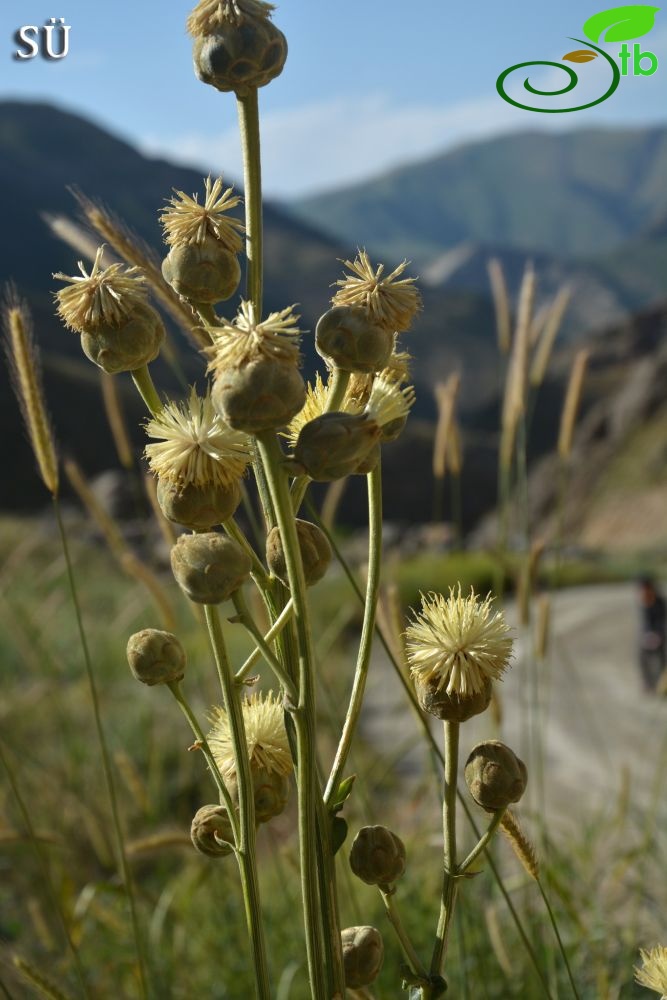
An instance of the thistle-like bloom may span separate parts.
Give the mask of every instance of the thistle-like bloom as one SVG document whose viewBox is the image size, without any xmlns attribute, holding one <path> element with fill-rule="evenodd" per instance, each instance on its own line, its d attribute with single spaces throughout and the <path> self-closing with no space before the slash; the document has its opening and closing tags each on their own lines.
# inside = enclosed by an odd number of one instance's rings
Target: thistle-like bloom
<svg viewBox="0 0 667 1000">
<path fill-rule="evenodd" d="M 635 967 L 635 978 L 637 983 L 660 994 L 663 1000 L 667 997 L 667 947 L 657 946 L 649 950 L 640 949 L 641 967 Z"/>
<path fill-rule="evenodd" d="M 227 214 L 241 203 L 241 198 L 233 193 L 233 186 L 223 191 L 222 177 L 217 178 L 213 183 L 210 176 L 205 181 L 205 195 L 203 204 L 200 204 L 196 193 L 191 197 L 176 189 L 168 203 L 169 207 L 162 211 L 160 219 L 165 231 L 165 242 L 172 246 L 178 246 L 203 243 L 207 236 L 212 236 L 222 244 L 229 252 L 236 254 L 242 249 L 243 243 L 240 235 L 245 229 L 241 221 Z"/>
<path fill-rule="evenodd" d="M 68 328 L 80 333 L 90 333 L 102 325 L 119 326 L 124 322 L 138 304 L 144 304 L 147 298 L 146 279 L 138 267 L 126 267 L 118 262 L 103 269 L 102 262 L 105 247 L 98 248 L 91 272 L 87 272 L 82 261 L 77 262 L 81 275 L 69 276 L 59 272 L 53 275 L 55 279 L 66 282 L 68 286 L 55 293 L 58 314 Z"/>
<path fill-rule="evenodd" d="M 421 297 L 415 285 L 415 278 L 400 278 L 408 265 L 406 260 L 389 274 L 385 275 L 385 266 L 381 264 L 374 268 L 366 251 L 359 252 L 354 261 L 347 260 L 342 263 L 353 273 L 335 282 L 339 287 L 332 299 L 333 304 L 337 306 L 347 305 L 364 307 L 372 319 L 385 328 L 395 331 L 407 330 L 421 306 Z"/>
<path fill-rule="evenodd" d="M 213 34 L 225 24 L 240 25 L 245 17 L 268 18 L 276 6 L 263 0 L 200 0 L 188 17 L 186 24 L 187 30 L 192 37 L 200 37 Z"/>
<path fill-rule="evenodd" d="M 306 392 L 306 401 L 302 409 L 291 421 L 285 434 L 291 446 L 295 447 L 301 430 L 303 426 L 321 415 L 325 412 L 329 396 L 330 384 L 323 381 L 319 372 L 317 372 L 314 383 L 307 383 Z M 361 412 L 367 400 L 360 404 L 348 389 L 339 409 L 344 412 L 355 413 Z"/>
<path fill-rule="evenodd" d="M 408 351 L 399 350 L 396 337 L 393 351 L 386 366 L 380 374 L 388 381 L 396 382 L 400 384 L 409 381 L 411 374 L 412 355 Z"/>
<path fill-rule="evenodd" d="M 294 769 L 284 722 L 283 708 L 277 697 L 271 691 L 265 697 L 257 691 L 242 702 L 242 707 L 246 736 L 248 756 L 251 768 L 257 770 L 263 769 L 269 773 L 288 775 Z M 212 728 L 208 736 L 210 749 L 223 777 L 228 778 L 234 777 L 236 772 L 231 734 L 227 713 L 223 708 L 215 707 L 210 717 Z"/>
<path fill-rule="evenodd" d="M 502 612 L 492 613 L 490 596 L 481 601 L 471 589 L 470 596 L 463 598 L 459 584 L 458 593 L 452 588 L 448 599 L 437 593 L 422 595 L 422 607 L 406 630 L 408 660 L 412 677 L 426 683 L 437 681 L 437 690 L 445 689 L 448 695 L 468 696 L 482 691 L 487 680 L 498 680 L 507 668 L 512 650 L 512 640 Z"/>
<path fill-rule="evenodd" d="M 183 486 L 191 484 L 198 486 L 212 485 L 228 487 L 242 477 L 250 460 L 248 439 L 246 435 L 228 427 L 215 411 L 208 393 L 201 399 L 193 386 L 187 401 L 168 403 L 159 415 L 146 423 L 145 430 L 149 437 L 157 439 L 156 443 L 147 445 L 145 453 L 152 471 L 162 479 Z"/>
<path fill-rule="evenodd" d="M 258 323 L 254 320 L 252 304 L 242 300 L 239 314 L 232 322 L 222 321 L 220 325 L 206 328 L 213 341 L 212 346 L 205 351 L 211 359 L 207 371 L 216 372 L 222 369 L 240 367 L 262 357 L 297 365 L 300 359 L 299 344 L 301 333 L 297 325 L 299 317 L 293 313 L 293 306 L 271 314 L 263 321 Z"/>
<path fill-rule="evenodd" d="M 415 401 L 415 392 L 412 386 L 402 388 L 396 383 L 381 376 L 375 378 L 368 402 L 364 410 L 365 414 L 379 426 L 383 427 L 392 422 L 407 417 Z"/>
</svg>

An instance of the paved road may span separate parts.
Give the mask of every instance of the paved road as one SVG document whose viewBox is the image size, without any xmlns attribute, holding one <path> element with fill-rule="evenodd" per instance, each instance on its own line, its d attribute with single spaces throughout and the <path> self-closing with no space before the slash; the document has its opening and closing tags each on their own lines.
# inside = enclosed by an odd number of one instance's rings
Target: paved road
<svg viewBox="0 0 667 1000">
<path fill-rule="evenodd" d="M 643 812 L 657 793 L 663 814 L 667 815 L 667 700 L 643 694 L 636 659 L 637 612 L 635 588 L 624 584 L 569 589 L 553 598 L 553 628 L 547 678 L 542 677 L 541 716 L 530 709 L 530 684 L 526 682 L 530 667 L 524 653 L 529 644 L 517 629 L 516 658 L 512 669 L 499 687 L 502 705 L 502 738 L 536 770 L 529 748 L 530 719 L 539 719 L 544 742 L 544 766 L 547 812 L 565 822 L 574 810 L 592 815 L 603 805 L 617 800 L 624 783 L 630 782 L 632 807 Z M 362 729 L 365 737 L 406 775 L 417 775 L 425 766 L 423 749 L 406 750 L 417 731 L 399 685 L 381 647 L 377 643 L 372 664 Z M 462 754 L 479 739 L 496 735 L 489 713 L 466 724 L 462 733 Z M 507 617 L 514 618 L 511 606 Z"/>
</svg>

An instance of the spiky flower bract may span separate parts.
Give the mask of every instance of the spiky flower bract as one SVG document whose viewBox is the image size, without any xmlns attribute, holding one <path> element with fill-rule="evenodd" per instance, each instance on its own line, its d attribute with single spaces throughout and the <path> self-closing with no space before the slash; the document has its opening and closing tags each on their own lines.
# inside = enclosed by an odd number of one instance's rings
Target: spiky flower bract
<svg viewBox="0 0 667 1000">
<path fill-rule="evenodd" d="M 239 313 L 232 323 L 222 320 L 218 326 L 206 328 L 212 339 L 212 346 L 206 350 L 210 360 L 207 372 L 215 372 L 221 369 L 238 367 L 263 357 L 297 365 L 300 359 L 299 342 L 301 333 L 297 325 L 299 317 L 293 313 L 293 306 L 271 314 L 262 322 L 255 322 L 251 303 L 242 300 Z"/>
<path fill-rule="evenodd" d="M 456 594 L 452 587 L 448 598 L 436 593 L 422 595 L 422 606 L 406 629 L 406 649 L 411 673 L 414 678 L 424 682 L 437 683 L 437 690 L 445 689 L 448 695 L 466 696 L 481 692 L 487 681 L 500 679 L 508 666 L 512 648 L 512 640 L 502 612 L 493 612 L 491 595 L 482 600 L 471 590 L 470 596 L 462 597 L 460 585 Z"/>
<path fill-rule="evenodd" d="M 187 30 L 192 37 L 199 37 L 213 34 L 225 24 L 240 25 L 246 17 L 268 18 L 276 6 L 263 0 L 200 0 L 188 17 L 186 24 Z"/>
<path fill-rule="evenodd" d="M 415 400 L 415 394 L 412 386 L 402 388 L 396 383 L 381 376 L 375 379 L 365 411 L 369 418 L 381 427 L 395 420 L 401 419 L 407 416 Z"/>
<path fill-rule="evenodd" d="M 145 453 L 152 471 L 162 479 L 184 486 L 190 484 L 198 486 L 213 485 L 227 487 L 242 477 L 250 460 L 248 440 L 246 435 L 228 427 L 214 409 L 208 392 L 202 399 L 193 387 L 186 401 L 168 403 L 158 416 L 148 421 L 144 427 L 148 436 L 159 440 L 146 446 Z"/>
<path fill-rule="evenodd" d="M 352 273 L 337 281 L 338 289 L 332 299 L 334 305 L 362 306 L 366 310 L 373 321 L 388 329 L 401 332 L 407 330 L 421 307 L 421 297 L 416 287 L 414 278 L 400 278 L 409 264 L 406 260 L 391 272 L 385 275 L 385 265 L 372 266 L 368 253 L 364 250 L 359 252 L 354 261 L 346 260 L 343 263 Z"/>
<path fill-rule="evenodd" d="M 210 176 L 205 181 L 205 194 L 203 203 L 199 202 L 197 193 L 190 196 L 179 190 L 175 190 L 174 194 L 161 214 L 160 219 L 165 231 L 165 242 L 173 247 L 204 242 L 207 236 L 212 236 L 222 244 L 230 253 L 237 254 L 242 248 L 243 242 L 240 234 L 244 232 L 244 224 L 239 220 L 227 214 L 241 203 L 240 196 L 233 194 L 233 186 L 223 191 L 222 177 L 217 178 L 213 183 Z"/>
<path fill-rule="evenodd" d="M 265 696 L 258 691 L 242 702 L 242 706 L 249 762 L 252 769 L 285 775 L 291 773 L 293 766 L 285 724 L 283 706 L 277 697 L 271 691 Z M 208 736 L 209 747 L 224 778 L 234 777 L 236 773 L 232 740 L 228 717 L 224 708 L 214 707 L 210 717 L 212 728 Z"/>
<path fill-rule="evenodd" d="M 292 420 L 288 426 L 285 436 L 294 449 L 301 430 L 305 425 L 323 414 L 326 410 L 330 388 L 330 382 L 324 382 L 319 372 L 317 372 L 313 383 L 307 383 L 306 392 L 306 401 L 303 407 Z M 343 412 L 354 413 L 362 411 L 364 404 L 359 402 L 348 390 L 339 409 Z"/>
<path fill-rule="evenodd" d="M 129 267 L 116 263 L 104 268 L 102 262 L 105 247 L 99 247 L 91 271 L 87 272 L 82 261 L 77 262 L 81 275 L 68 276 L 60 272 L 53 275 L 55 279 L 66 282 L 68 286 L 55 293 L 58 314 L 68 328 L 80 333 L 90 333 L 102 325 L 119 326 L 126 320 L 136 306 L 145 302 L 147 297 L 146 279 L 138 267 Z"/>
<path fill-rule="evenodd" d="M 656 992 L 660 994 L 663 1000 L 667 997 L 667 947 L 657 946 L 649 950 L 640 949 L 641 967 L 635 967 L 635 979 L 638 984 Z"/>
</svg>

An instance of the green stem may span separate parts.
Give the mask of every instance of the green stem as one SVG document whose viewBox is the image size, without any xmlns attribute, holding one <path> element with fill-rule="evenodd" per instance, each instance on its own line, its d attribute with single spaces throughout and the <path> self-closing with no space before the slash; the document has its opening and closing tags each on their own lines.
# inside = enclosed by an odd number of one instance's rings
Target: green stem
<svg viewBox="0 0 667 1000">
<path fill-rule="evenodd" d="M 158 416 L 165 407 L 156 389 L 149 371 L 148 365 L 145 365 L 131 372 L 134 383 L 148 409 L 153 416 Z"/>
<path fill-rule="evenodd" d="M 484 834 L 462 863 L 458 866 L 458 873 L 463 874 L 470 868 L 480 854 L 484 851 L 498 829 L 505 813 L 505 809 L 501 809 L 494 813 L 493 817 L 487 829 Z"/>
<path fill-rule="evenodd" d="M 241 878 L 248 930 L 251 942 L 252 962 L 255 978 L 257 1000 L 270 1000 L 271 994 L 261 913 L 261 907 L 256 862 L 256 833 L 253 785 L 242 709 L 232 670 L 228 658 L 217 605 L 205 605 L 204 609 L 212 649 L 220 682 L 233 747 L 238 795 L 239 833 L 236 850 Z"/>
<path fill-rule="evenodd" d="M 267 645 L 275 640 L 281 633 L 283 629 L 292 618 L 294 609 L 291 598 L 284 607 L 265 636 L 263 638 L 263 642 Z M 262 655 L 262 650 L 257 646 L 253 652 L 249 655 L 243 665 L 235 674 L 235 682 L 241 685 Z"/>
<path fill-rule="evenodd" d="M 261 166 L 258 91 L 253 88 L 248 95 L 237 99 L 237 104 L 244 165 L 244 192 L 245 198 L 247 270 L 246 297 L 252 304 L 257 322 L 261 320 L 263 289 L 263 235 Z"/>
<path fill-rule="evenodd" d="M 97 688 L 74 575 L 69 546 L 58 499 L 53 498 L 56 519 L 65 561 L 68 581 L 82 650 L 103 770 L 112 817 L 112 822 L 116 839 L 119 863 L 129 905 L 139 974 L 141 994 L 145 999 L 149 996 L 146 969 L 146 961 L 138 917 L 133 881 L 125 849 L 124 839 L 109 752 L 102 723 Z"/>
<path fill-rule="evenodd" d="M 284 550 L 298 641 L 298 705 L 292 711 L 296 732 L 297 754 L 297 780 L 302 891 L 311 989 L 317 1000 L 327 996 L 325 982 L 325 967 L 322 955 L 322 944 L 327 950 L 329 976 L 334 976 L 339 992 L 344 996 L 344 979 L 341 964 L 336 958 L 337 949 L 331 940 L 323 941 L 322 914 L 319 901 L 316 838 L 317 834 L 317 808 L 315 798 L 321 794 L 316 782 L 314 725 L 315 705 L 312 646 L 303 565 L 286 475 L 282 467 L 283 453 L 274 432 L 265 432 L 256 438 L 271 497 Z"/>
<path fill-rule="evenodd" d="M 3 749 L 2 743 L 0 740 L 0 760 L 7 775 L 10 786 L 22 817 L 41 870 L 43 882 L 59 922 L 69 950 L 71 954 L 84 997 L 88 1000 L 91 996 L 79 954 L 73 939 L 59 898 L 52 879 L 47 858 L 33 825 L 30 812 L 22 796 L 13 771 Z"/>
<path fill-rule="evenodd" d="M 261 654 L 274 673 L 279 682 L 294 704 L 298 699 L 298 694 L 294 684 L 283 668 L 282 664 L 271 650 L 253 619 L 240 587 L 232 597 L 240 621 L 253 638 Z"/>
<path fill-rule="evenodd" d="M 227 809 L 235 840 L 235 844 L 239 843 L 240 832 L 237 814 L 229 792 L 202 730 L 196 717 L 183 693 L 179 682 L 168 683 L 169 688 L 180 707 L 185 717 L 188 722 L 199 747 L 204 754 L 208 766 L 219 792 L 222 801 Z"/>
<path fill-rule="evenodd" d="M 440 914 L 431 966 L 431 974 L 441 975 L 447 947 L 448 935 L 455 903 L 457 871 L 456 858 L 456 809 L 459 745 L 460 723 L 451 721 L 444 721 L 444 784 L 443 807 L 444 869 Z"/>
<path fill-rule="evenodd" d="M 381 887 L 379 887 L 383 903 L 389 920 L 395 932 L 404 955 L 413 973 L 428 982 L 429 974 L 421 962 L 402 922 L 395 900 L 395 893 L 386 891 Z"/>
<path fill-rule="evenodd" d="M 565 964 L 569 980 L 575 1000 L 580 1000 L 580 996 L 576 986 L 570 964 L 567 955 L 553 911 L 539 876 L 536 880 L 538 885 L 539 890 L 548 913 L 549 919 L 557 941 L 561 955 Z"/>
<path fill-rule="evenodd" d="M 223 526 L 227 534 L 239 544 L 249 556 L 252 562 L 252 576 L 262 593 L 270 587 L 270 579 L 264 566 L 250 543 L 241 529 L 233 518 L 231 518 L 224 522 Z"/>
<path fill-rule="evenodd" d="M 324 796 L 325 803 L 329 804 L 335 795 L 345 767 L 361 712 L 370 662 L 375 631 L 376 612 L 380 581 L 382 553 L 382 480 L 381 465 L 379 460 L 376 468 L 367 476 L 368 490 L 369 536 L 368 572 L 363 623 L 357 662 L 351 696 L 341 736 Z"/>
</svg>

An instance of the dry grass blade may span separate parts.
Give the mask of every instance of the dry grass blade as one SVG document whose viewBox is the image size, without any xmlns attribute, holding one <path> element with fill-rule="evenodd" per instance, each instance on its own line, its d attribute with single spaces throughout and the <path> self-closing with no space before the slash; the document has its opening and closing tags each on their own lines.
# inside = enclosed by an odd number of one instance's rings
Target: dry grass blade
<svg viewBox="0 0 667 1000">
<path fill-rule="evenodd" d="M 534 846 L 527 837 L 516 817 L 510 810 L 506 810 L 501 821 L 501 829 L 510 843 L 516 856 L 526 872 L 532 879 L 537 880 L 539 875 L 539 867 Z"/>
<path fill-rule="evenodd" d="M 46 998 L 49 1000 L 70 1000 L 72 999 L 42 973 L 29 963 L 19 956 L 14 956 L 13 961 L 14 966 L 23 978 L 33 989 L 38 996 Z"/>
<path fill-rule="evenodd" d="M 132 448 L 120 401 L 116 378 L 101 371 L 101 387 L 106 416 L 111 430 L 118 457 L 123 467 L 128 470 L 132 468 L 134 463 Z"/>
<path fill-rule="evenodd" d="M 497 340 L 500 352 L 505 355 L 509 353 L 511 346 L 511 311 L 508 291 L 501 263 L 498 259 L 494 258 L 488 261 L 487 268 L 491 285 L 494 308 L 496 318 Z"/>
<path fill-rule="evenodd" d="M 530 333 L 536 283 L 535 274 L 532 264 L 528 264 L 525 270 L 519 297 L 517 323 L 512 353 L 508 368 L 503 406 L 501 438 L 501 466 L 505 469 L 510 468 L 517 429 L 520 420 L 525 412 Z"/>
<path fill-rule="evenodd" d="M 58 463 L 52 426 L 47 412 L 38 353 L 33 339 L 31 318 L 27 306 L 19 301 L 13 288 L 9 288 L 3 315 L 6 336 L 6 352 L 13 379 L 14 388 L 24 419 L 41 478 L 48 491 L 55 497 L 58 493 L 59 483 Z"/>
<path fill-rule="evenodd" d="M 542 384 L 551 358 L 555 341 L 562 324 L 564 316 L 572 296 L 572 292 L 569 286 L 565 286 L 557 294 L 549 310 L 532 362 L 529 379 L 531 386 L 535 389 Z"/>
<path fill-rule="evenodd" d="M 588 364 L 590 353 L 587 349 L 581 349 L 576 355 L 572 367 L 567 389 L 562 413 L 558 443 L 558 452 L 561 460 L 567 460 L 571 454 L 575 426 L 581 398 L 584 380 Z"/>
<path fill-rule="evenodd" d="M 438 420 L 434 442 L 433 457 L 433 474 L 436 479 L 443 479 L 446 474 L 448 445 L 451 441 L 451 434 L 454 421 L 454 412 L 461 379 L 460 374 L 456 373 L 450 376 L 445 383 L 436 383 L 435 393 L 438 410 Z"/>
<path fill-rule="evenodd" d="M 542 595 L 539 600 L 538 605 L 538 610 L 535 647 L 537 660 L 544 660 L 548 653 L 550 637 L 551 617 L 551 598 L 547 595 Z"/>
</svg>

